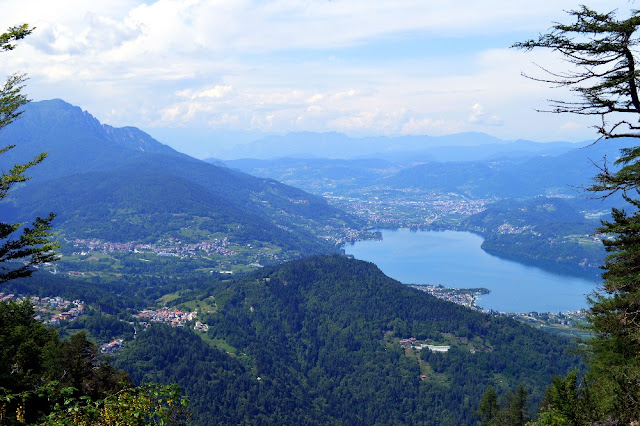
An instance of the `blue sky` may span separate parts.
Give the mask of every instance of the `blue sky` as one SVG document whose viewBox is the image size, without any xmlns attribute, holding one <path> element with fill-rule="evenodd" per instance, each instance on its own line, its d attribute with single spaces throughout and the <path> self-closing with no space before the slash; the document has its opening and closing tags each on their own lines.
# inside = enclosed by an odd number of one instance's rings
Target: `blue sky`
<svg viewBox="0 0 640 426">
<path fill-rule="evenodd" d="M 198 157 L 216 153 L 215 135 L 253 132 L 336 131 L 355 136 L 384 135 L 440 135 L 470 131 L 484 132 L 504 139 L 559 140 L 584 140 L 595 136 L 588 119 L 534 112 L 545 107 L 547 99 L 565 94 L 522 77 L 520 72 L 535 72 L 533 61 L 556 70 L 566 66 L 549 52 L 520 52 L 508 46 L 546 31 L 554 21 L 567 21 L 565 10 L 577 8 L 580 2 L 540 0 L 535 2 L 396 0 L 392 2 L 365 0 L 116 0 L 93 2 L 82 0 L 4 0 L 0 25 L 4 28 L 26 22 L 38 28 L 16 50 L 1 55 L 0 75 L 23 71 L 31 77 L 26 91 L 33 100 L 60 98 L 86 109 L 101 121 L 116 126 L 137 126 L 154 135 L 172 135 L 168 141 L 179 148 L 181 128 L 188 134 L 212 135 L 198 139 Z M 626 1 L 590 1 L 589 6 L 604 12 L 617 8 L 621 17 L 634 5 Z"/>
</svg>

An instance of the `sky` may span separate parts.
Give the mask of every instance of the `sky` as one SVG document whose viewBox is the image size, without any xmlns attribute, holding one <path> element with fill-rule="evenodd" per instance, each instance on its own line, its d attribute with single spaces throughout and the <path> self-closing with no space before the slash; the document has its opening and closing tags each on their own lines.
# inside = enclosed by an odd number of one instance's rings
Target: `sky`
<svg viewBox="0 0 640 426">
<path fill-rule="evenodd" d="M 565 11 L 577 8 L 581 2 L 540 0 L 534 2 L 493 0 L 396 0 L 392 1 L 362 0 L 1 0 L 0 32 L 13 25 L 26 23 L 37 28 L 13 51 L 0 54 L 0 77 L 17 72 L 27 73 L 30 79 L 24 91 L 34 100 L 60 98 L 90 112 L 102 122 L 115 126 L 136 126 L 183 151 L 201 157 L 216 153 L 216 134 L 227 143 L 242 142 L 261 133 L 282 134 L 299 131 L 340 132 L 351 136 L 444 135 L 475 130 L 508 140 L 577 141 L 595 138 L 589 118 L 536 112 L 547 107 L 547 99 L 566 97 L 568 92 L 522 77 L 522 73 L 540 75 L 539 65 L 558 71 L 568 67 L 558 57 L 547 51 L 524 52 L 510 47 L 513 43 L 533 38 L 547 31 L 554 22 L 570 22 Z M 602 12 L 618 8 L 622 18 L 634 4 L 617 0 L 591 0 L 588 6 Z M 195 138 L 189 145 L 184 139 Z"/>
</svg>

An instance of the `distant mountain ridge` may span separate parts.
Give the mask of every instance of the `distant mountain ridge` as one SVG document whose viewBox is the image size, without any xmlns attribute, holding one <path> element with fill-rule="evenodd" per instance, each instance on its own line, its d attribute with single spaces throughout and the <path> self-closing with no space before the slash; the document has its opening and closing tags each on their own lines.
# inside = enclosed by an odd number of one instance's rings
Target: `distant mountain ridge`
<svg viewBox="0 0 640 426">
<path fill-rule="evenodd" d="M 424 161 L 465 161 L 485 159 L 504 156 L 518 156 L 534 154 L 552 154 L 567 151 L 576 145 L 568 142 L 560 142 L 538 143 L 524 140 L 510 141 L 500 139 L 483 133 L 471 132 L 440 136 L 386 136 L 355 138 L 336 132 L 297 132 L 284 135 L 270 135 L 253 142 L 219 149 L 217 156 L 230 160 L 246 158 L 259 159 L 276 159 L 282 157 L 346 159 L 367 158 L 381 158 L 397 161 L 415 160 Z"/>
<path fill-rule="evenodd" d="M 427 190 L 455 191 L 475 196 L 526 197 L 542 195 L 550 195 L 554 192 L 575 195 L 580 192 L 580 188 L 588 186 L 599 170 L 595 164 L 602 165 L 605 159 L 609 167 L 614 167 L 613 163 L 618 156 L 621 148 L 634 146 L 633 140 L 620 139 L 615 141 L 602 141 L 584 146 L 577 146 L 570 150 L 554 155 L 537 155 L 522 159 L 509 159 L 500 161 L 446 162 L 430 162 L 405 169 L 386 179 L 385 184 L 397 188 L 419 188 Z"/>
</svg>

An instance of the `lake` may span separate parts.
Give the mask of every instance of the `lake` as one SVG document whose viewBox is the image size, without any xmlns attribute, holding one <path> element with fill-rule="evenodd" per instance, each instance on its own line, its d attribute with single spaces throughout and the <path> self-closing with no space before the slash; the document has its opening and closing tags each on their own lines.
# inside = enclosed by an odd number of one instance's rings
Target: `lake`
<svg viewBox="0 0 640 426">
<path fill-rule="evenodd" d="M 491 255 L 481 249 L 483 238 L 473 233 L 452 231 L 427 231 L 413 232 L 407 229 L 394 231 L 382 230 L 383 241 L 360 241 L 344 247 L 346 253 L 358 259 L 374 262 L 386 275 L 406 284 L 441 284 L 446 287 L 465 288 L 485 287 L 492 292 L 477 299 L 477 304 L 483 308 L 507 312 L 563 312 L 587 307 L 586 296 L 596 288 L 598 281 L 559 274 Z"/>
</svg>

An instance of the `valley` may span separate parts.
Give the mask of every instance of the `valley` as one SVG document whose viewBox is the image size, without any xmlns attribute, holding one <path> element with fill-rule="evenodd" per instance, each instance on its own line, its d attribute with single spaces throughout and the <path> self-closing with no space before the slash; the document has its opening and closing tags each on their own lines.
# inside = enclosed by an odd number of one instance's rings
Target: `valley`
<svg viewBox="0 0 640 426">
<path fill-rule="evenodd" d="M 201 161 L 174 151 L 134 128 L 118 129 L 101 124 L 87 112 L 60 100 L 31 103 L 20 121 L 0 134 L 0 141 L 18 139 L 24 142 L 3 161 L 20 161 L 46 149 L 52 154 L 27 184 L 15 189 L 0 206 L 11 221 L 54 210 L 60 259 L 39 266 L 34 276 L 5 282 L 3 293 L 32 297 L 32 301 L 82 300 L 82 313 L 52 322 L 63 338 L 82 331 L 137 382 L 178 383 L 190 400 L 193 424 L 263 422 L 324 424 L 336 422 L 476 424 L 474 412 L 487 385 L 496 385 L 505 394 L 521 383 L 528 387 L 532 403 L 539 404 L 551 377 L 581 366 L 574 350 L 585 314 L 558 307 L 478 310 L 490 296 L 474 277 L 457 286 L 438 279 L 401 281 L 414 284 L 446 284 L 423 292 L 388 277 L 377 265 L 345 256 L 353 243 L 387 240 L 390 231 L 412 234 L 419 230 L 471 231 L 484 237 L 483 251 L 533 262 L 569 266 L 583 272 L 599 262 L 603 253 L 590 231 L 606 207 L 586 201 L 548 181 L 524 188 L 498 184 L 509 180 L 512 171 L 537 158 L 542 147 L 528 144 L 530 152 L 502 160 L 469 159 L 474 165 L 374 159 L 304 159 Z M 523 287 L 545 293 L 547 288 L 535 278 Z M 566 145 L 549 146 L 555 155 L 574 155 Z M 488 170 L 498 170 L 490 183 L 481 183 Z M 448 262 L 460 268 L 461 260 L 451 253 Z M 500 156 L 508 152 L 507 146 L 499 146 Z"/>
<path fill-rule="evenodd" d="M 544 152 L 543 144 L 529 144 L 529 152 L 517 148 L 509 155 L 508 144 L 502 145 L 502 151 L 487 159 L 470 158 L 468 162 L 452 161 L 433 162 L 427 153 L 440 148 L 424 148 L 408 160 L 353 159 L 349 160 L 284 158 L 268 160 L 233 160 L 225 162 L 228 166 L 264 177 L 274 178 L 322 196 L 332 204 L 362 219 L 373 229 L 390 229 L 405 228 L 427 230 L 455 230 L 476 232 L 485 237 L 484 249 L 491 253 L 518 261 L 552 269 L 559 267 L 581 274 L 596 274 L 605 257 L 604 249 L 595 230 L 602 220 L 608 220 L 611 206 L 622 203 L 620 196 L 601 199 L 592 199 L 585 189 L 598 169 L 596 165 L 630 143 L 624 139 L 621 143 L 601 142 L 597 144 L 559 146 L 552 144 Z M 447 147 L 449 154 L 469 155 L 469 147 Z"/>
<path fill-rule="evenodd" d="M 640 11 L 614 0 L 586 5 L 539 2 L 530 7 L 500 2 L 216 1 L 121 0 L 114 2 L 7 0 L 2 4 L 0 112 L 0 425 L 124 425 L 128 426 L 301 425 L 536 426 L 640 425 L 640 130 Z"/>
</svg>

